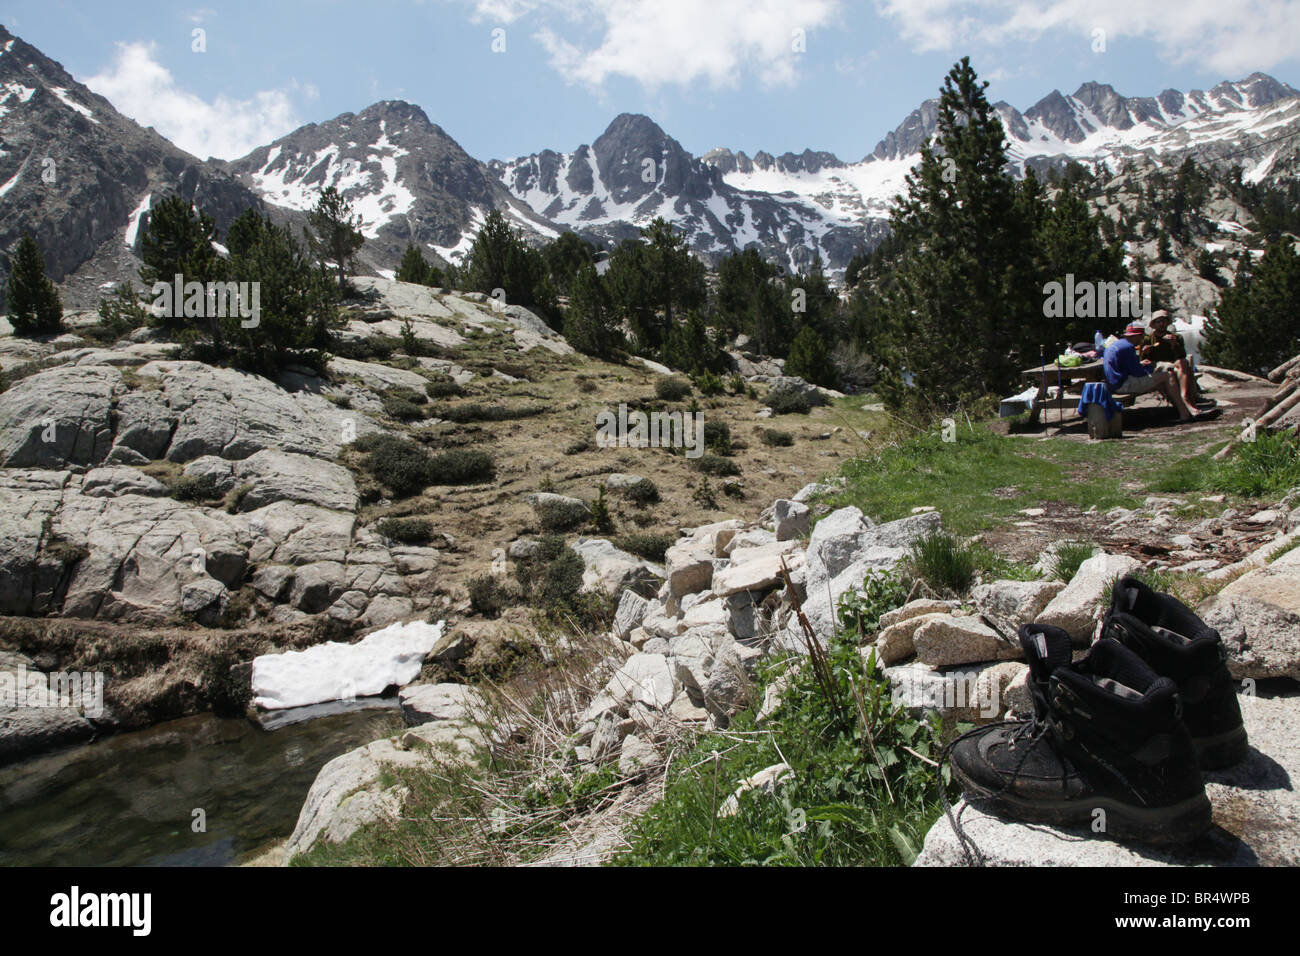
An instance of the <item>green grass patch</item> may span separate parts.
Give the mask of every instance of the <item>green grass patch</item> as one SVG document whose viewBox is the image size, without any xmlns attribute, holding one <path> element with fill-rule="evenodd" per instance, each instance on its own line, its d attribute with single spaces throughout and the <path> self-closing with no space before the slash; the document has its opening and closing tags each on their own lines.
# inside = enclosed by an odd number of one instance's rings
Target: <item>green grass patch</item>
<svg viewBox="0 0 1300 956">
<path fill-rule="evenodd" d="M 876 454 L 845 463 L 841 471 L 847 480 L 845 488 L 826 498 L 831 507 L 854 505 L 879 522 L 908 516 L 918 506 L 941 508 L 945 527 L 954 534 L 967 535 L 996 526 L 1028 504 L 1058 502 L 1085 510 L 1094 504 L 1100 512 L 1116 506 L 1136 507 L 1141 500 L 1122 490 L 1124 472 L 1113 465 L 1115 458 L 1132 452 L 1114 448 L 1114 443 L 1036 442 L 995 434 L 984 425 L 958 428 L 954 442 L 944 442 L 936 429 L 879 450 Z"/>
<path fill-rule="evenodd" d="M 946 532 L 934 531 L 914 541 L 910 549 L 909 564 L 913 573 L 937 593 L 963 595 L 969 591 L 978 564 L 976 552 Z"/>
<path fill-rule="evenodd" d="M 752 711 L 735 717 L 727 733 L 702 736 L 690 752 L 677 755 L 669 769 L 664 799 L 639 818 L 630 835 L 630 848 L 612 860 L 616 865 L 819 866 L 909 865 L 916 857 L 926 832 L 941 812 L 933 770 L 904 747 L 933 760 L 938 754 L 943 727 L 936 721 L 915 718 L 891 701 L 890 684 L 874 666 L 874 653 L 869 666 L 851 638 L 837 641 L 827 650 L 828 679 L 819 679 L 807 663 L 795 673 L 786 670 L 790 685 L 779 708 L 763 726 L 757 726 Z M 740 781 L 781 762 L 791 769 L 773 794 L 752 790 L 740 796 L 734 815 L 719 812 Z M 766 670 L 765 679 L 775 679 L 783 670 L 779 662 Z"/>
</svg>

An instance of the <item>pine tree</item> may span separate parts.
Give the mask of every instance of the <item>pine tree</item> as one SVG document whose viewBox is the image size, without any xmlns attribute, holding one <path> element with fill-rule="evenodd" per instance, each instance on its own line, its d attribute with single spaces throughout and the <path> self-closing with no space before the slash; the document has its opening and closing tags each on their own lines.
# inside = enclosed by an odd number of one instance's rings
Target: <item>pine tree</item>
<svg viewBox="0 0 1300 956">
<path fill-rule="evenodd" d="M 619 335 L 613 323 L 613 315 L 605 289 L 592 263 L 588 262 L 580 266 L 571 283 L 568 309 L 565 316 L 563 331 L 564 336 L 575 349 L 586 354 L 608 359 L 612 357 L 617 346 Z"/>
<path fill-rule="evenodd" d="M 429 263 L 415 244 L 408 244 L 396 274 L 396 280 L 430 286 L 441 286 L 444 280 L 441 271 Z"/>
<path fill-rule="evenodd" d="M 1073 275 L 1075 283 L 1119 283 L 1125 280 L 1123 244 L 1106 242 L 1103 237 L 1105 217 L 1094 213 L 1081 187 L 1063 187 L 1038 219 L 1033 235 L 1035 265 L 1041 288 L 1051 282 L 1065 283 L 1067 276 Z M 1097 328 L 1097 317 L 1046 317 L 1039 335 L 1043 343 L 1065 343 L 1090 339 Z"/>
<path fill-rule="evenodd" d="M 799 377 L 814 384 L 830 388 L 836 387 L 836 372 L 824 339 L 811 325 L 805 325 L 795 337 L 791 345 L 785 367 L 786 374 Z"/>
<path fill-rule="evenodd" d="M 225 268 L 214 246 L 219 235 L 213 218 L 180 196 L 167 196 L 149 210 L 147 226 L 141 240 L 141 257 L 144 263 L 138 272 L 147 293 L 152 295 L 156 283 L 171 285 L 179 274 L 184 283 L 197 282 L 205 284 L 223 278 Z M 171 332 L 185 331 L 188 338 L 195 330 L 186 327 L 185 320 L 180 314 L 180 303 L 175 303 L 174 314 L 155 316 L 156 323 Z"/>
<path fill-rule="evenodd" d="M 783 355 L 793 334 L 789 299 L 784 296 L 784 286 L 775 280 L 779 272 L 777 267 L 765 261 L 756 249 L 752 247 L 721 260 L 717 268 L 718 282 L 715 297 L 715 325 L 724 336 L 732 338 L 742 333 L 751 337 L 755 352 L 765 355 Z"/>
<path fill-rule="evenodd" d="M 545 260 L 540 252 L 527 247 L 518 232 L 510 227 L 500 212 L 494 209 L 489 212 L 458 276 L 467 290 L 493 295 L 503 293 L 507 304 L 520 305 L 536 311 L 553 328 L 560 324 L 562 318 L 557 303 L 557 294 L 550 278 Z"/>
<path fill-rule="evenodd" d="M 541 250 L 552 282 L 559 294 L 570 295 L 573 282 L 584 265 L 594 263 L 597 249 L 589 242 L 570 231 L 566 231 Z"/>
<path fill-rule="evenodd" d="M 1257 374 L 1263 374 L 1300 352 L 1300 259 L 1290 238 L 1284 238 L 1269 245 L 1261 259 L 1253 265 L 1251 273 L 1239 272 L 1235 284 L 1223 292 L 1216 317 L 1207 323 L 1202 352 L 1208 362 Z"/>
<path fill-rule="evenodd" d="M 658 217 L 642 230 L 646 245 L 645 266 L 648 272 L 653 301 L 661 317 L 660 327 L 655 337 L 659 343 L 665 341 L 674 324 L 674 313 L 688 311 L 703 306 L 707 296 L 704 265 L 691 254 L 684 235 L 676 230 L 664 219 Z"/>
<path fill-rule="evenodd" d="M 947 74 L 938 107 L 937 144 L 922 146 L 920 163 L 907 177 L 907 196 L 901 197 L 890 219 L 901 252 L 874 342 L 882 368 L 881 395 L 897 406 L 916 399 L 943 404 L 1010 386 L 1016 381 L 1018 367 L 1037 355 L 1042 321 L 1041 287 L 1036 287 L 1031 248 L 1032 232 L 1017 206 L 1017 187 L 1007 168 L 1006 143 L 1002 122 L 989 103 L 967 57 Z M 912 393 L 905 384 L 908 373 L 919 390 Z"/>
<path fill-rule="evenodd" d="M 45 273 L 44 259 L 38 246 L 30 234 L 24 233 L 13 258 L 9 260 L 9 278 L 4 292 L 8 319 L 16 335 L 36 335 L 58 332 L 62 325 L 62 307 L 57 288 Z"/>
<path fill-rule="evenodd" d="M 288 226 L 279 227 L 252 211 L 244 217 L 231 248 L 230 274 L 235 281 L 259 282 L 260 311 L 255 324 L 247 325 L 238 313 L 220 320 L 230 360 L 243 368 L 270 373 L 293 361 L 319 365 L 322 357 L 313 351 L 332 347 L 339 322 L 337 307 L 339 293 L 335 280 L 324 265 L 315 263 Z"/>
<path fill-rule="evenodd" d="M 346 290 L 346 277 L 353 265 L 356 253 L 365 241 L 361 229 L 361 217 L 353 213 L 351 203 L 332 185 L 322 191 L 315 206 L 308 215 L 308 226 L 305 231 L 310 248 L 322 265 L 332 263 L 337 275 L 338 286 L 341 293 Z"/>
</svg>

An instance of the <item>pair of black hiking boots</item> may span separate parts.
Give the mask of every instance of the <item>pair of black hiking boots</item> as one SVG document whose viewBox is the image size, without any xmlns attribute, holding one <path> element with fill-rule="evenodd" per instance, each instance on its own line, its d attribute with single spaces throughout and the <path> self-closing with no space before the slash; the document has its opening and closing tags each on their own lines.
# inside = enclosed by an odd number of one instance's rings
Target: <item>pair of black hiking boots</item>
<svg viewBox="0 0 1300 956">
<path fill-rule="evenodd" d="M 952 769 L 968 794 L 988 802 L 996 812 L 1020 820 L 1066 826 L 1083 825 L 1112 837 L 1154 843 L 1175 843 L 1195 839 L 1211 825 L 1211 808 L 1200 772 L 1233 766 L 1247 755 L 1247 738 L 1221 638 L 1184 605 L 1129 576 L 1116 582 L 1100 636 L 1084 658 L 1072 664 L 1071 636 L 1056 626 L 1024 624 L 1018 633 L 1027 661 L 1034 712 L 1031 719 L 994 724 L 963 734 L 948 748 Z"/>
</svg>

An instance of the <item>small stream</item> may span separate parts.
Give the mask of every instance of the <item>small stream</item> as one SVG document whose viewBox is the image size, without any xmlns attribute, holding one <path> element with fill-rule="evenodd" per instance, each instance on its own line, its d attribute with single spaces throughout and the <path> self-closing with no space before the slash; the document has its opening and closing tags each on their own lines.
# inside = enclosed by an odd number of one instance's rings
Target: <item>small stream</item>
<svg viewBox="0 0 1300 956">
<path fill-rule="evenodd" d="M 319 716 L 267 730 L 252 721 L 200 715 L 166 722 L 141 731 L 122 734 L 0 768 L 0 866 L 119 865 L 224 866 L 242 861 L 291 834 L 305 797 L 320 768 L 335 756 L 396 731 L 403 721 L 394 701 L 373 701 L 374 706 Z M 193 832 L 194 809 L 206 812 L 206 832 Z"/>
</svg>

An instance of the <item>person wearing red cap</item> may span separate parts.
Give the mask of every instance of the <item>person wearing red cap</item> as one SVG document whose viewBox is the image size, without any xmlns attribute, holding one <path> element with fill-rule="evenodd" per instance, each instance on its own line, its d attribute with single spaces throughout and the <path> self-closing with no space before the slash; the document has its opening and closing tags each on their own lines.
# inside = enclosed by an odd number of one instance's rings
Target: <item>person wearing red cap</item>
<svg viewBox="0 0 1300 956">
<path fill-rule="evenodd" d="M 1133 323 L 1126 328 L 1123 336 L 1106 348 L 1103 359 L 1106 380 L 1113 394 L 1141 395 L 1150 392 L 1158 392 L 1171 402 L 1182 422 L 1189 422 L 1195 418 L 1185 402 L 1173 374 L 1166 371 L 1152 371 L 1139 360 L 1137 346 L 1141 344 L 1146 331 L 1141 324 Z"/>
</svg>

